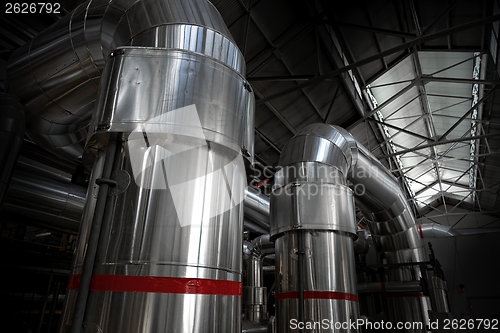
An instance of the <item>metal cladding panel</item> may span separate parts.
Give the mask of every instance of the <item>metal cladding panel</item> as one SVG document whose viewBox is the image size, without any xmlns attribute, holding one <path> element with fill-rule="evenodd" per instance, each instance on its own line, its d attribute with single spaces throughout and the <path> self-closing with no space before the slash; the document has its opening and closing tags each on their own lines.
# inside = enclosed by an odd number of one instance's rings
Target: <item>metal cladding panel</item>
<svg viewBox="0 0 500 333">
<path fill-rule="evenodd" d="M 312 183 L 308 182 L 306 183 L 294 183 L 275 189 L 271 198 L 271 219 L 273 222 L 271 226 L 271 234 L 274 238 L 279 234 L 284 232 L 298 229 L 311 230 L 333 230 L 346 232 L 352 234 L 356 234 L 355 217 L 355 213 L 353 193 L 347 186 L 332 184 Z"/>
<path fill-rule="evenodd" d="M 321 230 L 311 231 L 302 230 L 289 232 L 276 239 L 276 267 L 280 267 L 276 271 L 276 295 L 277 323 L 279 332 L 297 332 L 291 325 L 291 319 L 299 319 L 299 279 L 302 283 L 304 302 L 304 318 L 308 321 L 319 321 L 326 319 L 335 322 L 355 322 L 359 313 L 352 238 L 347 234 Z M 302 233 L 304 240 L 304 271 L 298 271 L 299 259 L 299 254 L 297 250 L 298 233 Z M 334 326 L 320 332 L 335 332 Z"/>
<path fill-rule="evenodd" d="M 161 132 L 184 136 L 191 136 L 192 126 L 183 124 L 184 118 L 182 108 L 194 106 L 206 140 L 222 145 L 239 152 L 241 147 L 245 148 L 248 154 L 252 153 L 253 149 L 247 132 L 253 130 L 253 94 L 247 89 L 246 82 L 237 72 L 214 59 L 194 53 L 179 50 L 159 49 L 139 47 L 125 47 L 117 50 L 109 61 L 103 75 L 103 80 L 109 83 L 101 85 L 100 98 L 96 113 L 91 124 L 91 137 L 89 141 L 89 148 L 97 148 L 103 144 L 96 135 L 111 132 L 128 132 L 139 131 L 156 132 L 161 126 Z"/>
<path fill-rule="evenodd" d="M 66 159 L 73 159 L 81 157 L 88 123 L 94 109 L 101 73 L 110 53 L 118 47 L 129 44 L 135 37 L 140 45 L 155 47 L 163 46 L 198 51 L 198 44 L 210 45 L 212 40 L 213 50 L 218 51 L 207 56 L 220 57 L 220 61 L 227 61 L 244 76 L 244 62 L 224 22 L 213 5 L 207 1 L 190 1 L 172 0 L 167 2 L 154 0 L 130 1 L 107 1 L 91 0 L 80 5 L 73 11 L 41 33 L 11 56 L 8 68 L 10 91 L 18 96 L 28 113 L 28 132 L 33 140 L 43 147 Z M 163 35 L 168 41 L 151 39 L 149 34 L 160 38 L 159 30 L 170 32 Z M 202 31 L 201 35 L 194 33 L 178 32 L 184 28 L 193 31 Z"/>
<path fill-rule="evenodd" d="M 105 222 L 110 232 L 99 238 L 100 245 L 93 274 L 85 320 L 87 326 L 105 331 L 138 332 L 144 325 L 170 332 L 237 332 L 240 326 L 243 207 L 246 176 L 241 151 L 246 142 L 248 127 L 253 128 L 249 101 L 254 97 L 246 88 L 244 79 L 235 71 L 217 60 L 194 53 L 176 50 L 128 47 L 119 49 L 108 62 L 103 77 L 109 84 L 102 84 L 98 110 L 92 126 L 96 133 L 90 137 L 88 149 L 100 154 L 110 132 L 122 132 L 123 145 L 113 163 L 113 168 L 129 175 L 131 181 L 122 191 L 107 198 L 107 204 L 113 206 L 113 212 Z M 157 308 L 171 308 L 173 304 L 185 304 L 176 310 L 183 315 L 165 317 Z M 135 312 L 145 320 L 132 320 L 126 329 L 118 318 Z M 78 275 L 86 239 L 79 243 L 74 275 Z M 101 277 L 108 281 L 101 287 L 93 286 Z M 174 280 L 182 284 L 174 289 L 169 282 Z M 91 222 L 87 214 L 84 218 L 85 225 Z M 225 293 L 226 284 L 230 286 L 231 293 Z M 156 306 L 150 308 L 150 298 Z"/>
</svg>

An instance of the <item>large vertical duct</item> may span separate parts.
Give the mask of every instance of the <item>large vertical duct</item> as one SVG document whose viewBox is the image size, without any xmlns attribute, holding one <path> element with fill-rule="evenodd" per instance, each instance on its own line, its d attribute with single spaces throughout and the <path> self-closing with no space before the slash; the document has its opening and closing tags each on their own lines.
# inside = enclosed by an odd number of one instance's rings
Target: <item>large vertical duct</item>
<svg viewBox="0 0 500 333">
<path fill-rule="evenodd" d="M 280 159 L 281 170 L 275 174 L 275 185 L 270 199 L 271 205 L 271 236 L 275 240 L 276 262 L 276 316 L 278 332 L 298 332 L 297 328 L 314 325 L 314 332 L 336 332 L 335 324 L 344 325 L 344 332 L 358 331 L 350 327 L 349 322 L 356 322 L 358 315 L 355 264 L 352 239 L 356 237 L 356 224 L 353 193 L 347 186 L 347 172 L 353 158 L 349 146 L 340 134 L 327 125 L 310 125 L 294 137 L 283 149 Z"/>
<path fill-rule="evenodd" d="M 306 127 L 287 144 L 280 159 L 281 170 L 275 176 L 277 185 L 271 198 L 271 234 L 276 240 L 277 272 L 277 305 L 278 331 L 286 332 L 289 319 L 301 317 L 306 320 L 323 318 L 333 312 L 339 321 L 345 321 L 356 316 L 356 308 L 351 300 L 338 301 L 330 312 L 319 305 L 333 301 L 318 300 L 308 295 L 324 295 L 320 293 L 307 294 L 310 290 L 339 291 L 345 295 L 356 293 L 355 286 L 351 235 L 355 234 L 355 223 L 351 201 L 352 193 L 345 185 L 348 179 L 354 193 L 356 204 L 362 211 L 368 221 L 374 243 L 382 258 L 389 266 L 389 280 L 402 282 L 419 281 L 422 276 L 419 263 L 427 261 L 413 215 L 398 182 L 383 165 L 344 129 L 326 124 L 313 124 Z M 429 299 L 420 292 L 388 299 L 389 311 L 388 315 L 391 322 L 421 322 L 425 325 L 428 319 Z M 301 301 L 296 299 L 302 290 L 305 305 L 301 316 L 299 305 Z M 315 269 L 319 263 L 323 265 L 322 269 Z M 340 303 L 343 310 L 337 309 Z"/>
<path fill-rule="evenodd" d="M 1 163 L 0 172 L 0 208 L 1 208 L 7 192 L 9 185 L 19 154 L 23 142 L 25 131 L 25 117 L 22 105 L 18 102 L 14 96 L 4 93 L 0 93 L 0 143 L 0 159 Z"/>
<path fill-rule="evenodd" d="M 252 129 L 252 98 L 243 75 L 212 55 L 173 48 L 153 48 L 125 47 L 116 50 L 106 66 L 102 80 L 98 110 L 91 126 L 92 133 L 86 149 L 97 154 L 105 145 L 109 133 L 120 133 L 123 142 L 112 162 L 116 181 L 124 180 L 124 188 L 108 197 L 103 223 L 83 325 L 90 331 L 118 332 L 237 332 L 241 329 L 240 322 L 242 289 L 241 260 L 245 171 L 240 151 L 245 144 L 247 126 Z M 202 41 L 208 32 L 214 39 L 223 37 L 200 27 L 193 27 L 191 32 Z M 73 275 L 78 275 L 81 267 L 78 261 Z M 241 57 L 235 48 L 225 52 L 235 51 L 233 57 Z"/>
<path fill-rule="evenodd" d="M 253 141 L 253 95 L 245 77 L 245 62 L 218 12 L 207 0 L 159 0 L 125 1 L 92 0 L 85 3 L 37 37 L 13 56 L 9 71 L 10 86 L 29 110 L 28 127 L 33 140 L 65 157 L 76 158 L 82 154 L 82 145 L 89 130 L 85 156 L 95 156 L 95 160 L 62 323 L 62 332 L 79 332 L 82 316 L 84 332 L 200 332 L 237 332 L 241 331 L 242 255 L 243 198 L 246 178 L 241 152 L 251 156 Z M 98 90 L 100 96 L 89 128 L 88 122 Z M 90 293 L 86 296 L 84 285 L 90 287 Z"/>
</svg>

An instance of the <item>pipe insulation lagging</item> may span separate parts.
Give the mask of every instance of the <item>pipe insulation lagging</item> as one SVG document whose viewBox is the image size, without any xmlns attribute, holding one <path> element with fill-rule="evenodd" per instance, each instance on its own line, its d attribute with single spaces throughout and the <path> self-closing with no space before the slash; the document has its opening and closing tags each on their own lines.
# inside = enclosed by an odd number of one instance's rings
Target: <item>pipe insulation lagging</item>
<svg viewBox="0 0 500 333">
<path fill-rule="evenodd" d="M 214 6 L 207 1 L 189 2 L 178 0 L 161 1 L 153 0 L 126 1 L 122 0 L 91 0 L 80 4 L 76 9 L 39 34 L 13 53 L 9 60 L 7 75 L 10 93 L 15 94 L 26 109 L 27 135 L 37 144 L 66 159 L 78 159 L 82 156 L 89 129 L 89 121 L 94 109 L 102 72 L 109 56 L 117 47 L 129 45 L 183 49 L 202 54 L 224 62 L 244 76 L 245 64 L 226 26 Z M 203 39 L 212 43 L 203 43 L 193 42 Z M 252 153 L 252 145 L 247 145 L 246 149 Z M 169 38 L 183 34 L 184 38 Z M 252 139 L 253 131 L 248 136 L 248 141 Z"/>
<path fill-rule="evenodd" d="M 291 282 L 300 277 L 301 273 L 294 272 L 293 258 L 289 254 L 296 241 L 283 243 L 283 241 L 300 233 L 310 238 L 310 245 L 297 251 L 306 251 L 306 258 L 315 258 L 322 253 L 320 249 L 315 249 L 314 245 L 322 241 L 317 236 L 328 230 L 336 231 L 336 237 L 323 240 L 324 248 L 330 246 L 339 246 L 332 256 L 327 256 L 329 260 L 325 267 L 340 265 L 344 266 L 345 262 L 354 261 L 346 250 L 352 250 L 352 240 L 340 239 L 339 235 L 355 235 L 354 204 L 350 209 L 349 196 L 354 196 L 357 206 L 366 218 L 375 246 L 385 261 L 390 264 L 400 264 L 415 263 L 415 265 L 391 268 L 389 274 L 391 281 L 416 281 L 422 276 L 418 263 L 426 261 L 422 244 L 411 209 L 396 179 L 369 151 L 356 141 L 352 135 L 342 128 L 326 124 L 313 124 L 305 127 L 284 146 L 280 158 L 282 168 L 275 176 L 275 186 L 271 200 L 271 236 L 276 239 L 276 265 L 282 267 L 276 274 L 278 299 L 280 291 L 285 291 L 286 296 L 297 291 Z M 401 297 L 393 301 L 389 307 L 395 310 L 388 314 L 391 320 L 404 321 L 409 318 L 405 313 L 396 309 L 411 308 L 412 318 L 426 323 L 428 319 L 429 300 L 424 298 L 418 300 Z M 355 281 L 355 274 L 344 270 L 340 278 L 340 272 L 325 270 L 321 272 L 307 272 L 314 275 L 314 281 L 331 280 Z M 284 317 L 292 304 L 277 301 L 278 314 Z M 345 286 L 332 286 L 345 294 L 352 284 L 346 282 Z M 277 316 L 278 330 L 286 331 L 286 323 Z M 347 180 L 351 183 L 350 193 L 345 192 Z M 281 195 L 282 190 L 288 190 L 288 195 Z M 340 252 L 343 259 L 336 259 Z M 339 206 L 345 210 L 341 214 Z M 301 277 L 308 281 L 308 276 Z"/>
</svg>

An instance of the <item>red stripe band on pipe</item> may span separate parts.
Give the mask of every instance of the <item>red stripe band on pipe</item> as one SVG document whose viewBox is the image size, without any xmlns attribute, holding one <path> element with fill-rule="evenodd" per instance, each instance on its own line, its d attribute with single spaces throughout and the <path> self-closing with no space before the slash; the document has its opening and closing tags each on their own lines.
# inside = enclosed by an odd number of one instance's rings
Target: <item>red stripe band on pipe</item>
<svg viewBox="0 0 500 333">
<path fill-rule="evenodd" d="M 424 239 L 422 238 L 424 238 L 423 229 L 422 231 L 422 227 L 419 223 L 418 226 L 418 228 L 420 236 L 420 238 Z"/>
<path fill-rule="evenodd" d="M 158 293 L 181 294 L 198 294 L 209 295 L 238 296 L 242 296 L 242 282 L 196 278 L 182 278 L 149 276 L 135 276 L 113 275 L 94 275 L 92 278 L 90 289 L 94 291 L 133 292 L 147 292 Z M 78 285 L 68 283 L 68 289 L 78 289 Z M 75 281 L 80 279 L 76 276 L 71 276 L 69 281 Z"/>
<path fill-rule="evenodd" d="M 67 290 L 76 290 L 78 289 L 80 284 L 81 276 L 80 274 L 76 275 L 70 275 L 68 281 L 67 286 Z"/>
<path fill-rule="evenodd" d="M 304 299 L 322 299 L 345 300 L 358 302 L 358 296 L 354 294 L 347 293 L 341 292 L 319 291 L 306 291 L 303 293 Z M 298 299 L 298 292 L 285 292 L 283 293 L 276 294 L 276 300 Z"/>
</svg>

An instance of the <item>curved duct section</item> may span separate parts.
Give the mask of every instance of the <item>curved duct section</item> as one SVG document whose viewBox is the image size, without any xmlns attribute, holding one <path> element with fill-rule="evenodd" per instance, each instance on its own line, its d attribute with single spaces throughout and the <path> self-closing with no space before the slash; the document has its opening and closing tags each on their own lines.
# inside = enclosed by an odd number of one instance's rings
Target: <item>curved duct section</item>
<svg viewBox="0 0 500 333">
<path fill-rule="evenodd" d="M 245 209 L 244 207 L 245 216 L 252 222 L 260 227 L 266 229 L 268 233 L 270 228 L 269 222 L 270 206 L 269 197 L 262 193 L 257 189 L 251 187 L 247 187 L 245 191 Z"/>
<path fill-rule="evenodd" d="M 436 223 L 426 223 L 417 225 L 418 230 L 421 238 L 425 238 L 446 237 L 452 237 L 461 235 L 461 233 L 457 231 L 450 226 L 443 225 Z"/>
<path fill-rule="evenodd" d="M 243 248 L 243 311 L 245 320 L 258 323 L 267 320 L 267 288 L 264 287 L 263 278 L 263 258 L 267 255 L 274 254 L 274 243 L 270 241 L 269 233 L 255 238 L 250 242 L 245 242 Z"/>
<path fill-rule="evenodd" d="M 22 105 L 18 102 L 14 96 L 4 93 L 0 93 L 1 116 L 0 121 L 0 142 L 2 143 L 0 146 L 0 161 L 2 161 L 0 172 L 0 208 L 1 208 L 8 190 L 10 181 L 22 146 L 25 132 L 25 117 Z"/>
<path fill-rule="evenodd" d="M 354 209 L 351 200 L 354 195 L 358 207 L 366 217 L 375 246 L 384 261 L 390 265 L 389 281 L 418 281 L 421 277 L 419 263 L 427 261 L 412 212 L 397 181 L 383 165 L 365 148 L 361 145 L 345 129 L 325 124 L 314 124 L 305 127 L 284 148 L 279 162 L 284 167 L 275 177 L 278 184 L 271 198 L 271 234 L 276 240 L 276 251 L 277 259 L 282 268 L 276 277 L 282 292 L 298 291 L 299 279 L 307 280 L 299 267 L 301 255 L 293 258 L 289 253 L 307 253 L 306 260 L 312 260 L 326 250 L 335 257 L 324 267 L 332 267 L 331 272 L 326 272 L 326 276 L 312 279 L 320 281 L 349 281 L 341 286 L 322 285 L 306 286 L 304 290 L 312 287 L 356 294 L 353 268 L 345 269 L 342 273 L 335 271 L 333 267 L 345 267 L 346 258 L 352 257 L 352 253 L 346 251 L 353 248 L 350 235 L 355 235 Z M 394 322 L 401 321 L 420 321 L 426 323 L 428 319 L 429 299 L 422 294 L 417 297 L 400 297 L 389 300 L 389 319 Z M 299 304 L 295 300 L 283 307 L 283 302 L 277 301 L 279 314 L 290 320 L 286 314 L 297 310 L 288 310 Z M 309 234 L 310 241 L 302 249 L 298 238 L 286 245 L 286 239 L 299 234 Z M 357 309 L 345 305 L 345 311 L 334 311 L 347 314 L 341 321 L 346 321 Z M 323 233 L 329 237 L 321 248 L 315 246 Z M 278 195 L 276 190 L 288 190 L 288 195 Z M 278 319 L 278 327 L 284 327 L 285 323 Z M 352 190 L 345 187 L 349 180 Z M 305 267 L 315 267 L 313 261 Z M 343 253 L 342 262 L 337 253 Z M 316 271 L 307 273 L 315 277 Z M 334 251 L 333 246 L 339 246 Z"/>
<path fill-rule="evenodd" d="M 85 188 L 68 183 L 61 182 L 21 171 L 16 171 L 12 179 L 7 198 L 2 209 L 2 214 L 25 217 L 48 228 L 55 228 L 76 234 L 79 230 L 82 213 L 86 197 Z"/>
<path fill-rule="evenodd" d="M 347 172 L 352 162 L 349 143 L 328 125 L 311 125 L 306 127 L 286 144 L 280 157 L 281 169 L 275 175 L 275 185 L 270 199 L 271 205 L 271 238 L 275 241 L 276 289 L 276 332 L 296 332 L 291 324 L 294 320 L 301 323 L 322 321 L 327 313 L 332 322 L 349 323 L 357 320 L 359 310 L 357 294 L 353 239 L 357 237 L 353 191 L 347 185 Z M 333 326 L 321 332 L 334 332 Z M 346 332 L 357 331 L 347 327 Z"/>
<path fill-rule="evenodd" d="M 224 62 L 241 74 L 244 70 L 244 62 L 232 39 L 228 30 L 214 6 L 207 1 L 199 2 L 176 0 L 165 1 L 151 0 L 133 0 L 129 1 L 111 0 L 90 0 L 79 5 L 75 10 L 58 21 L 15 52 L 10 58 L 7 75 L 9 82 L 10 92 L 17 96 L 26 109 L 28 135 L 36 143 L 63 158 L 74 159 L 81 158 L 89 129 L 89 120 L 95 107 L 95 103 L 102 72 L 109 56 L 117 47 L 128 45 L 173 48 L 204 54 Z M 250 150 L 252 146 L 247 143 L 246 148 Z M 251 140 L 252 133 L 246 133 Z"/>
</svg>

